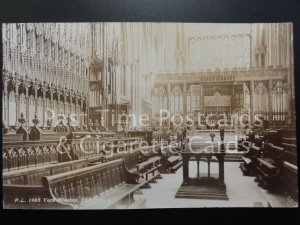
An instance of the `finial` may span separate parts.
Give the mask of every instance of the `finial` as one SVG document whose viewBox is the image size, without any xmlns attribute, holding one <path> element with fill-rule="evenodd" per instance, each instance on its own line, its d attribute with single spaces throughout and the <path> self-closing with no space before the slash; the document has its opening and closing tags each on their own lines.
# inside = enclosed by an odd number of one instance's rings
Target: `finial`
<svg viewBox="0 0 300 225">
<path fill-rule="evenodd" d="M 64 118 L 62 113 L 60 113 L 58 117 L 59 120 L 63 120 L 63 118 Z"/>
<path fill-rule="evenodd" d="M 39 125 L 39 119 L 38 121 L 37 113 L 35 113 L 34 119 L 32 121 L 35 126 L 37 126 L 38 123 Z"/>
<path fill-rule="evenodd" d="M 23 112 L 21 112 L 21 115 L 19 116 L 21 116 L 18 120 L 18 121 L 23 127 L 23 123 L 24 125 L 26 121 L 24 117 Z"/>
</svg>

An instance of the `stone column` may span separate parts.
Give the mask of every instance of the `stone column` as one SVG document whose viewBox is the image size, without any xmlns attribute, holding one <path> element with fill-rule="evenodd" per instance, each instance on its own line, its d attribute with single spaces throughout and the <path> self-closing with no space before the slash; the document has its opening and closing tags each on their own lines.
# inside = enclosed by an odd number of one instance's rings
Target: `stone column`
<svg viewBox="0 0 300 225">
<path fill-rule="evenodd" d="M 37 94 L 38 91 L 36 87 L 35 89 L 35 114 L 37 114 L 38 108 L 38 92 Z"/>
<path fill-rule="evenodd" d="M 187 107 L 187 87 L 185 82 L 183 85 L 183 121 L 184 125 L 186 123 Z"/>
<path fill-rule="evenodd" d="M 8 82 L 4 81 L 3 97 L 3 110 L 4 108 L 3 115 L 4 116 L 3 120 L 6 125 L 9 126 L 9 123 L 7 115 L 8 113 L 8 96 L 7 87 L 7 83 Z"/>
<path fill-rule="evenodd" d="M 272 79 L 268 80 L 268 119 L 269 125 L 271 124 L 273 119 L 272 116 L 273 112 L 272 111 L 272 97 L 273 93 L 272 86 L 272 80 L 270 80 Z"/>
<path fill-rule="evenodd" d="M 249 121 L 251 125 L 253 125 L 254 119 L 254 103 L 253 105 L 254 99 L 254 81 L 252 80 L 250 80 L 250 88 L 249 92 L 250 96 L 250 121 Z"/>
<path fill-rule="evenodd" d="M 233 83 L 232 88 L 232 93 L 231 97 L 232 95 L 231 108 L 231 112 L 234 108 L 235 110 L 236 105 L 235 107 L 235 91 L 234 90 L 235 86 Z"/>
<path fill-rule="evenodd" d="M 167 85 L 167 109 L 170 113 L 171 111 L 171 85 L 169 82 Z M 167 122 L 169 126 L 171 118 L 169 118 Z"/>
<path fill-rule="evenodd" d="M 25 111 L 26 119 L 25 126 L 29 126 L 29 91 L 27 86 L 26 89 L 26 93 L 25 97 L 26 105 L 26 113 Z"/>
<path fill-rule="evenodd" d="M 42 102 L 43 106 L 42 104 L 43 108 L 43 112 L 42 113 L 43 117 L 43 121 L 42 126 L 45 127 L 46 126 L 45 115 L 46 105 L 45 107 L 46 96 L 46 92 L 45 88 L 47 87 L 43 87 L 43 97 Z"/>
<path fill-rule="evenodd" d="M 53 97 L 54 91 L 54 87 L 52 84 L 50 87 L 50 94 L 51 108 L 53 111 L 54 107 L 54 101 Z M 51 128 L 53 125 L 53 119 L 51 119 Z M 57 118 L 57 115 L 54 116 Z M 56 113 L 55 111 L 54 113 Z"/>
<path fill-rule="evenodd" d="M 293 85 L 291 81 L 292 79 L 293 73 L 292 73 L 290 68 L 288 68 L 287 71 L 287 85 L 285 89 L 287 90 L 285 90 L 287 93 L 287 99 L 286 103 L 287 111 L 287 115 L 288 121 L 287 119 L 288 124 L 293 124 L 291 125 L 295 126 L 294 115 L 295 117 L 294 113 L 292 97 L 292 90 L 294 89 Z"/>
<path fill-rule="evenodd" d="M 16 79 L 15 82 L 15 94 L 16 110 L 16 118 L 15 125 L 17 128 L 18 124 L 19 115 L 20 111 L 19 113 L 20 109 L 20 100 L 18 90 L 19 90 L 19 86 L 20 82 L 18 78 L 14 78 Z"/>
<path fill-rule="evenodd" d="M 170 97 L 171 93 L 171 86 L 169 82 L 167 85 L 167 110 L 171 111 L 170 110 L 170 107 L 171 101 Z"/>
</svg>

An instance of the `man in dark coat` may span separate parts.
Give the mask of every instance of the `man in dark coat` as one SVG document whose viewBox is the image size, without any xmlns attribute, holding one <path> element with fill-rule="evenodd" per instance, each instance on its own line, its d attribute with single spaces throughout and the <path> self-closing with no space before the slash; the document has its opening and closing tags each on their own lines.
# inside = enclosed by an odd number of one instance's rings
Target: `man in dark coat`
<svg viewBox="0 0 300 225">
<path fill-rule="evenodd" d="M 225 130 L 224 126 L 220 126 L 220 135 L 221 141 L 224 141 Z"/>
</svg>

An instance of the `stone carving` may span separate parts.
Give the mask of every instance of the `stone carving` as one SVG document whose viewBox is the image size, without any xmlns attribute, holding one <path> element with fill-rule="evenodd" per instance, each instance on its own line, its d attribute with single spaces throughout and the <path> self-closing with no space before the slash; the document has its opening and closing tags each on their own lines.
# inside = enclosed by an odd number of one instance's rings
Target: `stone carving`
<svg viewBox="0 0 300 225">
<path fill-rule="evenodd" d="M 37 115 L 35 112 L 35 116 L 33 120 L 32 121 L 34 125 L 34 127 L 30 129 L 29 134 L 29 140 L 40 140 L 41 138 L 42 130 L 37 126 L 39 123 L 39 121 L 37 117 Z"/>
<path fill-rule="evenodd" d="M 23 140 L 26 141 L 30 138 L 28 136 L 28 132 L 27 130 L 24 126 L 24 125 L 26 121 L 24 117 L 23 112 L 21 112 L 21 116 L 18 121 L 21 125 L 16 131 L 16 134 L 23 134 Z"/>
</svg>

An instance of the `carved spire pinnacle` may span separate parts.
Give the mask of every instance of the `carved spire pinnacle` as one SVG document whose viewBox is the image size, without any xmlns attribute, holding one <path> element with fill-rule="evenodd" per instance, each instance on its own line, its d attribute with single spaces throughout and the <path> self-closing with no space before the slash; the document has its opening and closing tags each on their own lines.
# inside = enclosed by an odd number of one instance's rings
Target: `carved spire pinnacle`
<svg viewBox="0 0 300 225">
<path fill-rule="evenodd" d="M 34 119 L 32 121 L 35 126 L 37 126 L 38 123 L 39 125 L 39 121 L 37 117 L 37 113 L 35 113 Z"/>
<path fill-rule="evenodd" d="M 18 120 L 18 121 L 21 125 L 22 127 L 24 125 L 26 121 L 24 117 L 23 112 L 21 112 L 21 115 L 19 116 L 21 116 Z"/>
</svg>

